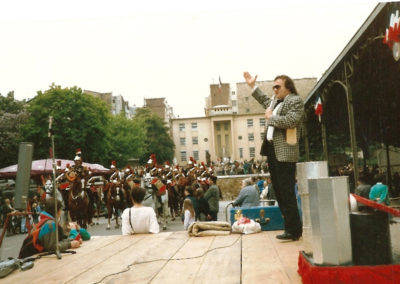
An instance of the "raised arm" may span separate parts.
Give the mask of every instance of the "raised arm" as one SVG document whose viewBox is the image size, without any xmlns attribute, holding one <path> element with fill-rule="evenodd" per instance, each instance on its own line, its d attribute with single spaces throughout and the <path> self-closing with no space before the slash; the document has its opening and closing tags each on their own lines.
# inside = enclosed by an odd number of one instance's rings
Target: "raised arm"
<svg viewBox="0 0 400 284">
<path fill-rule="evenodd" d="M 252 77 L 250 73 L 246 71 L 246 72 L 243 73 L 244 78 L 246 82 L 249 86 L 249 87 L 253 89 L 255 87 L 255 83 L 258 75 L 257 75 L 254 77 Z"/>
</svg>

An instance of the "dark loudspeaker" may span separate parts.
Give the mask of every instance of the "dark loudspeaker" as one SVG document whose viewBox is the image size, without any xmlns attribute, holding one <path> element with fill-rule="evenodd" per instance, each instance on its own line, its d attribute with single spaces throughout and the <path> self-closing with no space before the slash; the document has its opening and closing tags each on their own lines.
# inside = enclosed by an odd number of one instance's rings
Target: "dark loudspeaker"
<svg viewBox="0 0 400 284">
<path fill-rule="evenodd" d="M 389 222 L 389 215 L 384 212 L 377 211 L 375 212 L 354 212 L 350 214 L 351 235 L 352 241 L 352 245 L 353 265 L 387 265 L 392 264 L 392 255 Z"/>
<path fill-rule="evenodd" d="M 30 182 L 31 169 L 32 165 L 33 143 L 29 142 L 22 142 L 19 147 L 18 162 L 18 169 L 16 178 L 15 195 L 15 209 L 22 210 L 26 210 L 26 205 L 27 201 Z"/>
</svg>

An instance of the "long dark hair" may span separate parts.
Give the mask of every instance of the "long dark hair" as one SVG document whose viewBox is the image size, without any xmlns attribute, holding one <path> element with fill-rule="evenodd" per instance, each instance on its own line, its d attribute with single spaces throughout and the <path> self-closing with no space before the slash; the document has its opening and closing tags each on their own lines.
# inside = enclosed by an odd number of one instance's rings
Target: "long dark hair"
<svg viewBox="0 0 400 284">
<path fill-rule="evenodd" d="M 278 75 L 280 76 L 275 76 L 277 77 L 273 80 L 276 81 L 278 79 L 280 79 L 284 81 L 285 83 L 285 88 L 289 90 L 292 93 L 296 95 L 298 95 L 298 93 L 294 84 L 294 82 L 289 76 L 285 75 Z"/>
</svg>

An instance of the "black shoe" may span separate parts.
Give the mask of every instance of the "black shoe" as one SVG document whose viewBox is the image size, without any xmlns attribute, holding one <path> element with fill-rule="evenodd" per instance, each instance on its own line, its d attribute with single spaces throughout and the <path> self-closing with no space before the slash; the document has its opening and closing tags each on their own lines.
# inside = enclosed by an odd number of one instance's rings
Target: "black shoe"
<svg viewBox="0 0 400 284">
<path fill-rule="evenodd" d="M 300 235 L 294 235 L 290 233 L 284 232 L 283 234 L 279 235 L 276 236 L 277 239 L 282 240 L 290 240 L 295 241 L 300 240 L 298 239 L 302 236 Z"/>
</svg>

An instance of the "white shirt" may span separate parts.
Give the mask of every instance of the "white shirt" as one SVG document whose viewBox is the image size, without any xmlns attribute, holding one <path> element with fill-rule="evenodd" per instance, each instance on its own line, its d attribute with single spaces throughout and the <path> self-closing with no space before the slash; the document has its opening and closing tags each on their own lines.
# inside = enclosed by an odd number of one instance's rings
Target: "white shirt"
<svg viewBox="0 0 400 284">
<path fill-rule="evenodd" d="M 122 216 L 122 235 L 126 235 L 144 233 L 159 233 L 159 225 L 157 221 L 156 215 L 152 207 L 132 207 L 124 210 Z M 131 222 L 130 224 L 129 220 L 129 211 L 131 211 L 130 215 Z"/>
<path fill-rule="evenodd" d="M 185 210 L 184 215 L 184 230 L 187 230 L 191 224 L 195 222 L 195 217 L 191 215 L 190 211 L 189 210 Z"/>
</svg>

